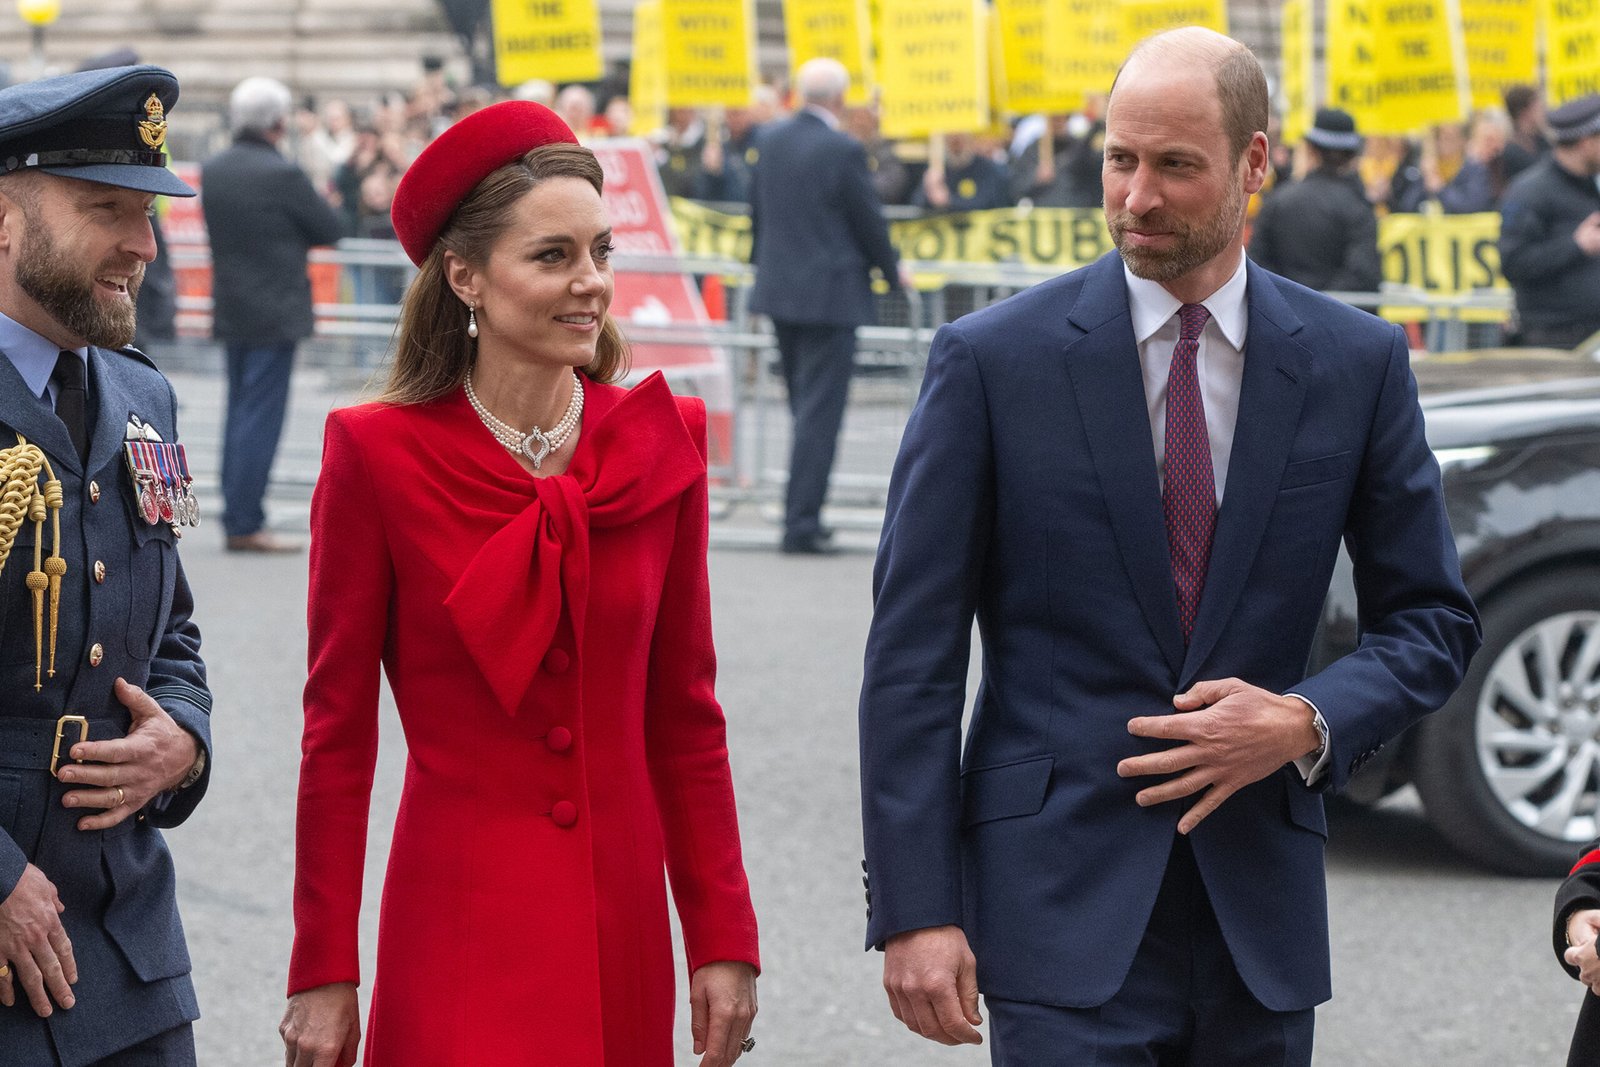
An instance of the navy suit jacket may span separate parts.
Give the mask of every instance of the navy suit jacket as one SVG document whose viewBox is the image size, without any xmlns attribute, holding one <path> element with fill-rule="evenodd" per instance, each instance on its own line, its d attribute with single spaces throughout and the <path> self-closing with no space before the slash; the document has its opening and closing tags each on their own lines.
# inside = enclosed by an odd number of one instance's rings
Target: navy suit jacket
<svg viewBox="0 0 1600 1067">
<path fill-rule="evenodd" d="M 750 192 L 753 239 L 752 263 L 757 268 L 751 308 L 782 322 L 853 327 L 874 321 L 869 268 L 877 266 L 891 286 L 897 283 L 898 261 L 867 166 L 864 147 L 848 135 L 833 129 L 813 112 L 801 111 L 763 134 Z"/>
<path fill-rule="evenodd" d="M 0 447 L 13 447 L 19 434 L 43 450 L 63 488 L 59 548 L 68 568 L 62 582 L 54 674 L 35 691 L 35 640 L 30 593 L 23 586 L 34 557 L 35 524 L 24 520 L 0 577 L 0 899 L 9 895 L 30 861 L 54 883 L 67 910 L 61 915 L 79 969 L 75 1007 L 40 1020 L 19 988 L 15 1007 L 0 1007 L 0 1063 L 81 1067 L 199 1016 L 184 935 L 177 911 L 174 865 L 160 829 L 186 821 L 206 792 L 211 769 L 210 694 L 173 526 L 143 522 L 122 447 L 132 415 L 151 426 L 168 442 L 177 441 L 175 396 L 167 381 L 141 353 L 89 349 L 91 445 L 85 464 L 48 402 L 33 395 L 9 359 L 0 354 Z M 48 774 L 54 724 L 65 712 L 83 715 L 98 724 L 93 740 L 125 734 L 131 718 L 112 691 L 118 676 L 145 689 L 209 753 L 206 771 L 195 785 L 156 800 L 108 831 L 80 831 L 74 824 L 85 812 L 61 807 L 62 786 Z M 103 580 L 93 578 L 95 560 L 104 563 Z M 50 521 L 45 522 L 46 549 L 54 540 Z"/>
<path fill-rule="evenodd" d="M 1133 795 L 1157 779 L 1119 779 L 1117 762 L 1165 745 L 1128 734 L 1129 718 L 1172 713 L 1171 697 L 1198 680 L 1235 677 L 1273 691 L 1302 693 L 1321 709 L 1331 730 L 1330 784 L 1336 789 L 1386 742 L 1449 698 L 1479 641 L 1476 611 L 1463 585 L 1400 329 L 1250 265 L 1246 351 L 1237 426 L 1206 584 L 1189 648 L 1181 636 L 1147 409 L 1121 260 L 1114 254 L 940 329 L 897 462 L 880 551 L 860 713 L 865 842 L 869 880 L 868 946 L 904 930 L 958 923 L 974 946 L 981 990 L 1001 998 L 1080 1007 L 1102 1004 L 1121 986 L 1148 921 L 1184 803 L 1139 808 Z M 1322 800 L 1290 765 L 1235 794 L 1191 834 L 1195 856 L 1225 938 L 1247 986 L 1268 1009 L 1303 1009 L 1329 998 Z M 1359 650 L 1306 678 L 1307 657 L 1342 538 L 1354 560 L 1362 629 Z M 982 680 L 963 748 L 961 735 L 972 619 L 983 640 Z"/>
</svg>

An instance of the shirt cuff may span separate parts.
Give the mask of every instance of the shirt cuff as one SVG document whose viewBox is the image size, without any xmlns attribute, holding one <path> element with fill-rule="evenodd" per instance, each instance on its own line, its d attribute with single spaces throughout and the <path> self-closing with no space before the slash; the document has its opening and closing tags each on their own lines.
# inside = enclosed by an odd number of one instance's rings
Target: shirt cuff
<svg viewBox="0 0 1600 1067">
<path fill-rule="evenodd" d="M 1285 695 L 1302 701 L 1313 710 L 1315 724 L 1319 734 L 1324 740 L 1322 747 L 1317 751 L 1295 760 L 1294 764 L 1308 787 L 1314 785 L 1325 775 L 1331 752 L 1331 741 L 1326 722 L 1320 710 L 1313 701 L 1301 694 L 1292 692 Z"/>
</svg>

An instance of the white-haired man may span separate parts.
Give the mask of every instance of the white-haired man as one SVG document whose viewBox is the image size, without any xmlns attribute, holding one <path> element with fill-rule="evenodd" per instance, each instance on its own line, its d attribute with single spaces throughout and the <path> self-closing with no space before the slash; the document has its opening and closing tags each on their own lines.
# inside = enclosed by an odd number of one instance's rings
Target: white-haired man
<svg viewBox="0 0 1600 1067">
<path fill-rule="evenodd" d="M 229 551 L 280 552 L 300 547 L 268 531 L 263 501 L 286 410 L 291 371 L 298 342 L 312 333 L 311 286 L 305 269 L 309 247 L 334 243 L 342 234 L 342 223 L 297 165 L 278 151 L 293 104 L 289 88 L 271 78 L 253 77 L 240 82 L 230 97 L 230 124 L 235 142 L 202 167 L 203 209 L 211 245 L 213 266 L 214 336 L 224 343 L 229 377 L 222 460 L 223 524 Z"/>
<path fill-rule="evenodd" d="M 795 84 L 804 107 L 763 136 L 750 192 L 756 274 L 752 306 L 773 320 L 794 423 L 782 549 L 787 553 L 816 554 L 830 549 L 820 520 L 854 360 L 856 327 L 873 320 L 869 268 L 876 266 L 892 285 L 899 280 L 898 261 L 868 169 L 864 147 L 839 129 L 849 75 L 838 61 L 818 58 L 801 65 Z"/>
</svg>

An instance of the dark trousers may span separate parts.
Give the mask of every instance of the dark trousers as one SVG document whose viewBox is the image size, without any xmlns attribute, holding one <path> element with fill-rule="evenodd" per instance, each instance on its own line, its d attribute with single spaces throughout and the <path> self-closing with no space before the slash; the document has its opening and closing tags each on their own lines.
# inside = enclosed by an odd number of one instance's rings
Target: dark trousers
<svg viewBox="0 0 1600 1067">
<path fill-rule="evenodd" d="M 987 998 L 992 1062 L 998 1067 L 1310 1067 L 1314 1011 L 1272 1012 L 1260 1004 L 1242 982 L 1224 942 L 1186 838 L 1177 837 L 1148 928 L 1123 986 L 1108 1002 L 1096 1008 L 1078 1009 Z"/>
<path fill-rule="evenodd" d="M 196 1067 L 197 1060 L 192 1025 L 185 1024 L 155 1036 L 103 1059 L 94 1062 L 90 1067 Z"/>
<path fill-rule="evenodd" d="M 785 508 L 785 541 L 812 539 L 821 532 L 820 511 L 825 499 L 848 395 L 855 353 L 855 327 L 849 326 L 802 324 L 773 321 L 794 425 Z"/>
<path fill-rule="evenodd" d="M 228 389 L 222 451 L 221 480 L 224 503 L 223 523 L 227 536 L 241 536 L 259 532 L 267 523 L 263 503 L 273 461 L 284 424 L 296 345 L 293 341 L 261 344 L 226 344 Z"/>
</svg>

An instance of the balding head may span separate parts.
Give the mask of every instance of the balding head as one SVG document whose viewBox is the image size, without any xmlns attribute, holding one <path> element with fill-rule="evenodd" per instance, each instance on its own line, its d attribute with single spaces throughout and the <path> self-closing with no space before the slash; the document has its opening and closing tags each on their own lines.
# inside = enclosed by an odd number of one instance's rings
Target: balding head
<svg viewBox="0 0 1600 1067">
<path fill-rule="evenodd" d="M 796 88 L 803 103 L 833 110 L 842 110 L 844 98 L 849 86 L 849 75 L 847 69 L 835 59 L 820 57 L 809 60 L 801 65 L 796 75 Z"/>
<path fill-rule="evenodd" d="M 1235 161 L 1246 151 L 1255 133 L 1265 133 L 1269 117 L 1269 95 L 1265 77 L 1259 62 L 1247 46 L 1207 28 L 1190 26 L 1163 32 L 1147 38 L 1136 45 L 1119 71 L 1112 90 L 1110 107 L 1115 105 L 1117 84 L 1151 71 L 1160 72 L 1201 67 L 1211 70 L 1221 111 L 1222 123 Z"/>
</svg>

